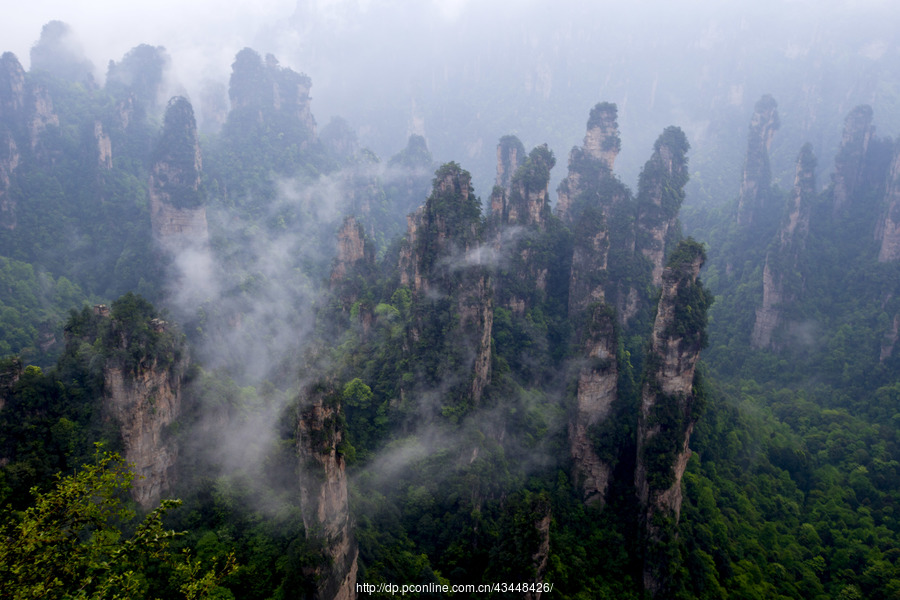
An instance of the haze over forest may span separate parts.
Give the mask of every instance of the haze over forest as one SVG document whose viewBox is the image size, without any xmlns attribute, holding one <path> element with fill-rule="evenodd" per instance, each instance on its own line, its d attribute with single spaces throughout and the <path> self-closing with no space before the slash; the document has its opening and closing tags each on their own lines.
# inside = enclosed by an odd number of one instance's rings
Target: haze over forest
<svg viewBox="0 0 900 600">
<path fill-rule="evenodd" d="M 388 596 L 381 585 L 411 585 L 414 597 L 453 597 L 889 599 L 900 594 L 900 128 L 900 13 L 890 0 L 634 3 L 447 0 L 302 0 L 91 4 L 91 8 L 40 0 L 7 10 L 0 34 L 0 539 L 0 597 L 123 597 L 347 600 Z"/>
</svg>

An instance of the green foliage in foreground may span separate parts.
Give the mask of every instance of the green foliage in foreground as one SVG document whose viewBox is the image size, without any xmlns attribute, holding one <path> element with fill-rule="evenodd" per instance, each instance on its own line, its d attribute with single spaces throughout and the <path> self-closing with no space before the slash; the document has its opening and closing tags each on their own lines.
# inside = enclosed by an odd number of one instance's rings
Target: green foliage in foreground
<svg viewBox="0 0 900 600">
<path fill-rule="evenodd" d="M 43 494 L 36 494 L 35 503 L 23 513 L 3 513 L 0 528 L 5 542 L 0 548 L 0 597 L 16 599 L 35 598 L 96 599 L 107 598 L 148 598 L 151 591 L 149 582 L 144 574 L 148 569 L 170 572 L 168 585 L 185 598 L 228 598 L 230 594 L 222 595 L 217 583 L 236 568 L 231 556 L 220 570 L 215 566 L 208 571 L 188 554 L 178 557 L 171 552 L 170 545 L 177 532 L 163 528 L 163 515 L 180 502 L 167 499 L 135 526 L 131 525 L 136 515 L 122 503 L 121 494 L 130 488 L 133 474 L 118 455 L 97 451 L 94 463 L 69 476 L 59 477 L 55 488 Z"/>
</svg>

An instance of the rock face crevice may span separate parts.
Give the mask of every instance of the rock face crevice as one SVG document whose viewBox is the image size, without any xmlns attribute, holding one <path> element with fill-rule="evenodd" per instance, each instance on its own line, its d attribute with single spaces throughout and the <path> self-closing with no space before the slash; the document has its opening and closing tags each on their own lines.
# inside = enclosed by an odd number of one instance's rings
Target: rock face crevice
<svg viewBox="0 0 900 600">
<path fill-rule="evenodd" d="M 326 386 L 320 385 L 306 392 L 299 412 L 297 430 L 297 448 L 301 469 L 301 509 L 307 538 L 322 543 L 325 562 L 307 573 L 316 580 L 315 599 L 320 600 L 351 600 L 357 598 L 356 589 L 358 548 L 353 532 L 353 524 L 349 510 L 345 459 L 339 450 L 342 442 L 340 395 Z"/>
</svg>

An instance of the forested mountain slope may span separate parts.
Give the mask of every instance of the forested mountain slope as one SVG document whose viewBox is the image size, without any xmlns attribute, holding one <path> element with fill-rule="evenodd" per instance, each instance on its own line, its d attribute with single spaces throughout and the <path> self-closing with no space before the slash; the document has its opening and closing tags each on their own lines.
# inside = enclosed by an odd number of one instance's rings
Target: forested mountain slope
<svg viewBox="0 0 900 600">
<path fill-rule="evenodd" d="M 234 559 L 240 567 L 209 579 L 206 594 L 226 598 L 356 598 L 359 584 L 423 585 L 429 598 L 440 585 L 515 583 L 462 597 L 667 598 L 891 598 L 900 588 L 897 506 L 900 487 L 898 332 L 898 154 L 895 141 L 875 135 L 868 106 L 849 112 L 830 184 L 819 187 L 814 147 L 800 146 L 792 189 L 773 187 L 768 151 L 781 123 L 775 98 L 762 97 L 752 115 L 738 197 L 719 211 L 691 210 L 686 194 L 691 146 L 681 127 L 665 127 L 652 146 L 633 190 L 615 172 L 621 146 L 617 105 L 601 101 L 588 111 L 584 140 L 569 152 L 566 167 L 545 143 L 528 150 L 514 134 L 498 140 L 495 186 L 476 191 L 469 171 L 456 161 L 434 166 L 425 138 L 413 134 L 405 148 L 385 162 L 357 144 L 356 134 L 340 119 L 319 128 L 312 111 L 310 78 L 246 47 L 234 58 L 221 132 L 202 136 L 189 98 L 160 99 L 165 49 L 139 45 L 110 67 L 102 88 L 52 42 L 67 31 L 61 23 L 45 29 L 28 73 L 9 52 L 0 59 L 0 238 L 3 363 L 0 367 L 0 500 L 7 532 L 28 521 L 32 487 L 40 493 L 90 459 L 95 441 L 121 453 L 137 473 L 129 498 L 144 512 L 172 494 L 184 499 L 165 524 L 186 533 L 172 547 L 191 551 L 195 575 Z M 136 576 L 132 597 L 184 597 L 177 561 L 155 557 Z M 554 200 L 550 187 L 553 170 L 565 168 Z M 684 212 L 691 238 L 683 238 L 679 218 Z"/>
</svg>

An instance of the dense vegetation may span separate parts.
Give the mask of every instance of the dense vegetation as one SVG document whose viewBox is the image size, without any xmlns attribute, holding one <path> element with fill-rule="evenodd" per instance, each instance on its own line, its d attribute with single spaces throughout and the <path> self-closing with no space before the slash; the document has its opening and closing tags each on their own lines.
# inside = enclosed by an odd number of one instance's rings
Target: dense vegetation
<svg viewBox="0 0 900 600">
<path fill-rule="evenodd" d="M 235 57 L 230 93 L 233 108 L 219 133 L 199 139 L 189 100 L 174 98 L 161 121 L 157 96 L 168 59 L 163 49 L 140 45 L 111 67 L 103 90 L 83 80 L 83 64 L 56 56 L 61 23 L 47 29 L 26 84 L 49 93 L 57 118 L 30 140 L 24 122 L 4 113 L 2 127 L 21 150 L 0 218 L 0 507 L 5 544 L 0 553 L 0 595 L 61 597 L 83 584 L 82 596 L 285 598 L 315 595 L 329 544 L 301 504 L 301 472 L 318 457 L 297 457 L 302 435 L 348 473 L 350 519 L 359 553 L 359 583 L 430 583 L 553 582 L 553 595 L 566 598 L 642 598 L 647 557 L 666 561 L 666 595 L 675 598 L 892 598 L 900 594 L 900 438 L 900 350 L 894 350 L 900 296 L 898 262 L 879 263 L 873 230 L 884 212 L 885 176 L 896 143 L 874 137 L 866 152 L 842 151 L 838 164 L 865 164 L 847 211 L 835 211 L 833 185 L 812 198 L 807 240 L 788 246 L 781 239 L 791 194 L 771 186 L 750 229 L 736 225 L 736 203 L 684 217 L 692 236 L 668 257 L 673 268 L 709 257 L 702 281 L 680 287 L 667 335 L 707 351 L 691 392 L 691 414 L 675 411 L 677 399 L 657 405 L 650 422 L 663 432 L 638 456 L 636 440 L 642 388 L 652 390 L 659 358 L 647 354 L 660 289 L 652 284 L 649 259 L 635 250 L 649 244 L 648 230 L 678 215 L 688 171 L 684 163 L 669 178 L 665 159 L 687 154 L 687 139 L 679 128 L 665 129 L 639 179 L 637 195 L 582 149 L 573 150 L 569 165 L 584 181 L 565 221 L 541 205 L 540 222 L 504 230 L 497 215 L 485 215 L 468 172 L 452 161 L 436 169 L 420 135 L 387 162 L 358 147 L 347 123 L 335 120 L 318 135 L 307 104 L 310 79 L 246 48 Z M 111 367 L 138 380 L 150 370 L 171 370 L 184 386 L 183 410 L 165 432 L 179 444 L 177 504 L 167 500 L 136 524 L 125 500 L 132 475 L 116 455 L 94 453 L 95 441 L 119 451 L 127 443 L 102 407 Z M 185 308 L 171 270 L 184 256 L 167 256 L 151 243 L 147 182 L 158 161 L 194 169 L 197 138 L 204 156 L 200 190 L 175 189 L 175 207 L 208 210 L 210 273 Z M 609 418 L 587 430 L 592 451 L 612 469 L 607 502 L 585 503 L 572 462 L 568 438 L 581 370 L 601 371 L 618 366 Z M 679 519 L 659 548 L 648 549 L 633 486 L 636 461 L 649 465 L 651 489 L 664 490 L 676 480 L 672 469 L 684 429 L 693 428 Z M 529 152 L 512 135 L 500 141 L 520 157 L 499 193 L 520 204 L 546 189 L 557 158 L 545 144 Z M 782 275 L 782 323 L 768 348 L 750 342 L 767 265 Z M 328 281 L 334 234 L 345 214 L 355 214 L 364 250 L 339 280 Z M 584 289 L 604 288 L 606 301 L 570 309 L 572 256 L 609 251 L 607 266 L 583 274 Z M 298 421 L 314 395 L 331 411 L 325 429 L 302 433 Z M 584 358 L 581 344 L 609 333 L 615 356 Z M 587 126 L 614 122 L 616 105 L 597 104 Z M 184 326 L 186 341 L 154 305 L 169 306 Z M 638 300 L 628 325 L 616 318 L 629 294 Z M 801 169 L 813 171 L 816 160 L 807 146 L 800 155 Z M 109 137 L 114 154 L 105 162 L 100 132 Z M 410 230 L 402 217 L 424 203 Z M 602 151 L 619 151 L 618 135 L 608 138 Z M 762 145 L 749 160 L 768 165 Z M 667 248 L 681 236 L 677 226 L 667 232 Z M 175 374 L 191 352 L 195 365 Z"/>
</svg>

